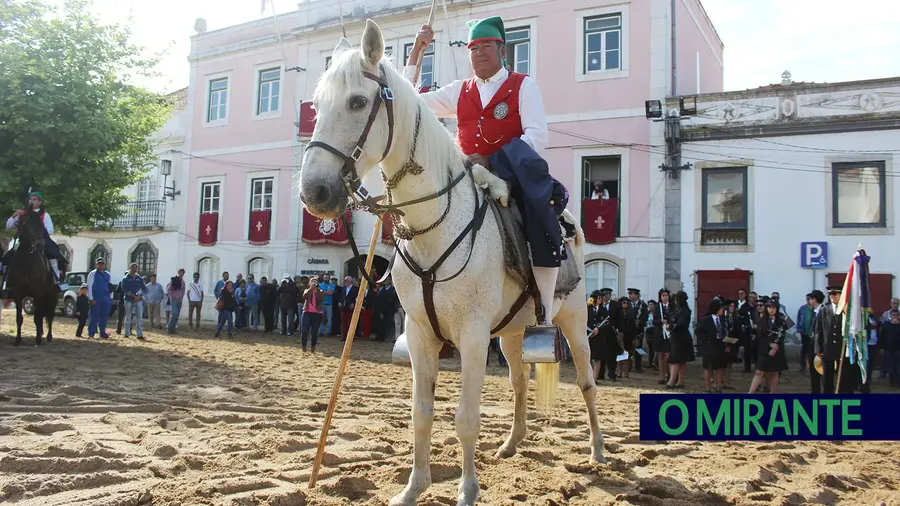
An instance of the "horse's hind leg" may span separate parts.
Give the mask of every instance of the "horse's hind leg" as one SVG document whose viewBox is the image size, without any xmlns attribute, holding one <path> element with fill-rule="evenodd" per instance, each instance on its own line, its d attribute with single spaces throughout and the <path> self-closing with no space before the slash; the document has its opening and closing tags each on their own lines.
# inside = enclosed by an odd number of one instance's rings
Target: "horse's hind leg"
<svg viewBox="0 0 900 506">
<path fill-rule="evenodd" d="M 526 424 L 528 381 L 528 374 L 522 360 L 522 348 L 523 334 L 518 334 L 514 336 L 508 336 L 501 338 L 500 344 L 504 356 L 508 362 L 510 382 L 514 392 L 514 417 L 511 432 L 505 443 L 499 449 L 497 455 L 501 458 L 511 457 L 516 454 L 517 446 L 524 438 L 527 432 Z"/>
<path fill-rule="evenodd" d="M 406 488 L 389 502 L 390 506 L 416 506 L 418 496 L 431 485 L 430 462 L 431 441 L 434 410 L 434 394 L 439 367 L 439 358 L 440 344 L 429 335 L 423 335 L 421 328 L 407 316 L 405 327 L 413 374 L 412 418 L 414 429 L 414 446 L 413 467 Z"/>
<path fill-rule="evenodd" d="M 463 468 L 459 489 L 457 506 L 474 506 L 479 489 L 475 466 L 475 448 L 480 429 L 480 404 L 485 374 L 488 347 L 485 340 L 489 335 L 489 323 L 479 321 L 465 328 L 460 338 L 461 374 L 461 389 L 459 406 L 455 418 L 457 433 L 463 452 Z"/>
<path fill-rule="evenodd" d="M 41 345 L 43 334 L 43 312 L 35 307 L 34 321 L 36 332 L 35 345 Z"/>
<path fill-rule="evenodd" d="M 590 350 L 585 330 L 586 326 L 585 318 L 568 311 L 565 304 L 555 321 L 559 322 L 560 327 L 568 342 L 576 370 L 576 383 L 581 390 L 586 404 L 590 428 L 591 450 L 590 463 L 607 462 L 603 456 L 603 436 L 599 426 L 596 405 L 596 386 L 592 372 L 590 361 Z"/>
<path fill-rule="evenodd" d="M 21 329 L 24 322 L 24 318 L 22 306 L 24 302 L 20 299 L 15 300 L 16 307 L 16 311 L 17 333 L 15 341 L 15 345 L 20 345 L 22 341 Z"/>
<path fill-rule="evenodd" d="M 52 311 L 47 315 L 47 340 L 48 342 L 52 342 L 53 337 L 52 332 L 52 325 L 54 317 L 54 315 Z"/>
</svg>

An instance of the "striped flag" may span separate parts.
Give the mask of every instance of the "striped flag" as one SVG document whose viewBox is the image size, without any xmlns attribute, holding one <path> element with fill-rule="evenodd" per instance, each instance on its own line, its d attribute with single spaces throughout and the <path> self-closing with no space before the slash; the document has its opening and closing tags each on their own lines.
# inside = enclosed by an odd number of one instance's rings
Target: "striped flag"
<svg viewBox="0 0 900 506">
<path fill-rule="evenodd" d="M 869 258 L 864 250 L 860 249 L 854 254 L 843 286 L 840 300 L 836 311 L 843 315 L 843 337 L 846 348 L 845 356 L 849 359 L 849 364 L 857 364 L 861 371 L 861 378 L 863 383 L 867 383 L 867 370 L 868 352 L 866 327 L 868 323 L 871 312 L 869 276 Z"/>
</svg>

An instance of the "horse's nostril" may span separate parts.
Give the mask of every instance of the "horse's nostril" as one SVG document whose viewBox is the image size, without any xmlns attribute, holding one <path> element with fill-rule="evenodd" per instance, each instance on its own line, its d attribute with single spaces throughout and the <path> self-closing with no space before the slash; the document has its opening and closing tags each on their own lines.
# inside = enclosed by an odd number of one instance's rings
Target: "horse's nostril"
<svg viewBox="0 0 900 506">
<path fill-rule="evenodd" d="M 319 185 L 315 187 L 313 198 L 315 202 L 322 204 L 327 202 L 330 200 L 331 194 L 330 190 L 327 186 L 323 185 Z"/>
</svg>

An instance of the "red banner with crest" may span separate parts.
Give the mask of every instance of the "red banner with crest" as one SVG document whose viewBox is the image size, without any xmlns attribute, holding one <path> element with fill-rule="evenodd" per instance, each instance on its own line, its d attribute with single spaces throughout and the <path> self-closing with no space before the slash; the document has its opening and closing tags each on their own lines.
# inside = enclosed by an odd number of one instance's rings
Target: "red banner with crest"
<svg viewBox="0 0 900 506">
<path fill-rule="evenodd" d="M 219 213 L 201 213 L 199 219 L 198 243 L 202 246 L 211 246 L 216 244 L 217 240 Z"/>
<path fill-rule="evenodd" d="M 330 220 L 323 220 L 316 217 L 303 208 L 303 217 L 302 240 L 307 243 L 312 244 L 325 244 L 344 245 L 348 244 L 349 238 L 349 232 L 340 219 Z M 348 209 L 345 213 L 345 217 L 348 223 L 352 225 L 352 211 Z"/>
<path fill-rule="evenodd" d="M 616 236 L 619 199 L 596 199 L 596 200 L 583 200 L 584 212 L 584 230 L 585 240 L 590 243 L 600 245 L 610 244 L 616 242 Z"/>
<path fill-rule="evenodd" d="M 265 245 L 269 243 L 270 239 L 271 220 L 272 210 L 258 210 L 250 212 L 249 235 L 249 242 L 253 245 Z"/>
</svg>

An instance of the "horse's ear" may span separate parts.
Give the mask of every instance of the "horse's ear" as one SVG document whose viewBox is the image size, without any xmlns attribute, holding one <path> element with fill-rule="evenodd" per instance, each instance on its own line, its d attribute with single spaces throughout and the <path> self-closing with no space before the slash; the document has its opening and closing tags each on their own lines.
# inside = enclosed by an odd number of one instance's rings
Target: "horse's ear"
<svg viewBox="0 0 900 506">
<path fill-rule="evenodd" d="M 366 27 L 363 33 L 361 43 L 362 53 L 366 60 L 372 67 L 376 67 L 381 60 L 384 54 L 384 43 L 381 30 L 373 20 L 367 18 Z"/>
<path fill-rule="evenodd" d="M 335 47 L 333 51 L 332 59 L 336 60 L 339 55 L 344 52 L 348 50 L 352 50 L 352 45 L 348 39 L 341 37 L 338 43 Z"/>
</svg>

